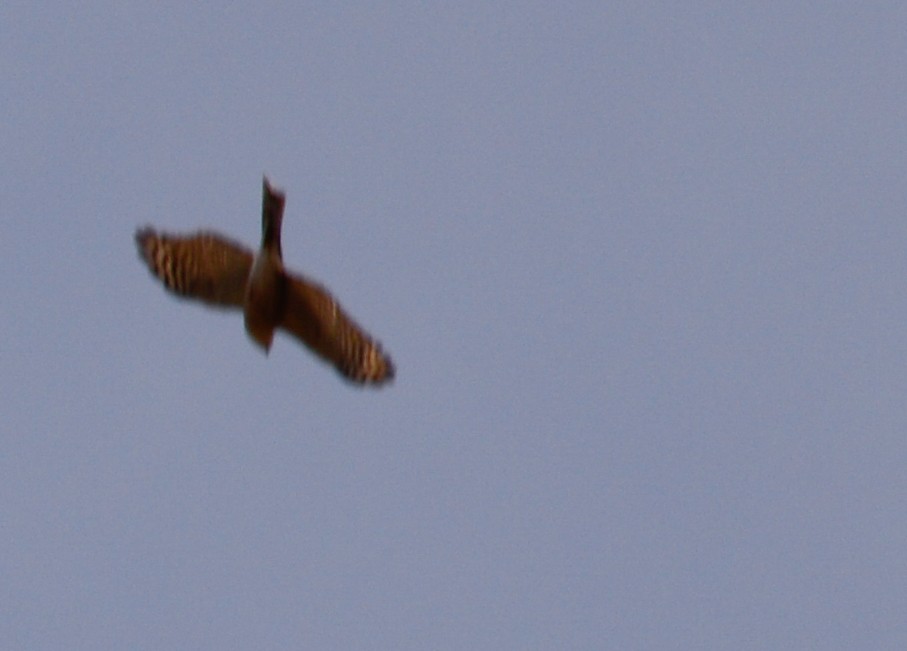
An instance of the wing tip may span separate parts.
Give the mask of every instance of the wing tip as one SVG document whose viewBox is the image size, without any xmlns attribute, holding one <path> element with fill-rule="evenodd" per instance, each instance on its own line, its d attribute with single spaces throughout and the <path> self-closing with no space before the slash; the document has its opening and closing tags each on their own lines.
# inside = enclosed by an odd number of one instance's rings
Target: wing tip
<svg viewBox="0 0 907 651">
<path fill-rule="evenodd" d="M 377 345 L 371 352 L 370 358 L 363 364 L 339 366 L 338 370 L 343 378 L 352 383 L 359 386 L 369 386 L 377 388 L 383 385 L 392 383 L 396 374 L 396 368 L 390 357 L 383 353 Z"/>
<path fill-rule="evenodd" d="M 154 248 L 159 239 L 159 234 L 151 226 L 145 226 L 137 229 L 134 235 L 134 239 L 140 259 L 148 266 L 152 267 L 154 255 Z"/>
</svg>

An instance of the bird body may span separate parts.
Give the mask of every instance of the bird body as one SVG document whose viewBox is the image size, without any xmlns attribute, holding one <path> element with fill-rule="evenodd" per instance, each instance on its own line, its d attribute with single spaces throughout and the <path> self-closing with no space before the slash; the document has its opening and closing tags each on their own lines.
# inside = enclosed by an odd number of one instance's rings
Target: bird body
<svg viewBox="0 0 907 651">
<path fill-rule="evenodd" d="M 136 241 L 140 255 L 154 275 L 158 277 L 169 291 L 186 298 L 199 300 L 211 306 L 226 308 L 238 308 L 243 311 L 246 330 L 252 340 L 268 353 L 276 329 L 282 329 L 301 341 L 321 358 L 333 364 L 343 377 L 355 383 L 380 384 L 394 378 L 394 365 L 379 345 L 347 315 L 324 287 L 301 275 L 287 272 L 283 263 L 280 236 L 285 197 L 265 179 L 263 184 L 262 245 L 255 255 L 243 246 L 216 233 L 202 232 L 186 236 L 172 236 L 148 228 L 137 230 Z"/>
<path fill-rule="evenodd" d="M 285 200 L 284 195 L 274 190 L 265 178 L 264 187 L 262 218 L 262 246 L 254 257 L 247 285 L 244 308 L 244 317 L 247 334 L 268 353 L 272 343 L 274 331 L 279 324 L 285 310 L 286 300 L 286 277 L 283 265 L 280 238 L 280 231 Z"/>
<path fill-rule="evenodd" d="M 275 330 L 279 324 L 286 305 L 286 280 L 281 261 L 263 251 L 255 256 L 248 280 L 244 308 L 244 319 L 247 332 L 254 341 L 263 347 L 266 353 L 270 350 Z"/>
</svg>

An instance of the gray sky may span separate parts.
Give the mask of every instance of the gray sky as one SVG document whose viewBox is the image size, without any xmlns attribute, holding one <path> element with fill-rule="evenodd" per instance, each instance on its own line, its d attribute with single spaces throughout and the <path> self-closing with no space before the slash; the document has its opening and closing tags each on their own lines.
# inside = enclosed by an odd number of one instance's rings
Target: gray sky
<svg viewBox="0 0 907 651">
<path fill-rule="evenodd" d="M 907 647 L 907 408 L 907 218 L 907 11 L 902 3 L 479 3 L 431 4 L 251 3 L 207 10 L 178 3 L 5 3 L 0 6 L 0 209 L 0 360 L 0 649 L 898 649 Z M 211 226 L 254 246 L 259 238 L 262 173 L 288 192 L 283 243 L 287 265 L 323 280 L 392 353 L 399 372 L 394 385 L 381 391 L 357 391 L 285 336 L 266 357 L 247 340 L 240 315 L 213 312 L 168 296 L 139 262 L 132 237 L 145 223 L 176 232 Z"/>
</svg>

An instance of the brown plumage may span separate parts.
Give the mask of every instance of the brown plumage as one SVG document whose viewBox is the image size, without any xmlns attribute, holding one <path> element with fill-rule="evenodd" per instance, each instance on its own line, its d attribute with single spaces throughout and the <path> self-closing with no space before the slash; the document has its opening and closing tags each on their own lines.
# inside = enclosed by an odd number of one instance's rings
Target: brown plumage
<svg viewBox="0 0 907 651">
<path fill-rule="evenodd" d="M 283 267 L 280 233 L 285 197 L 283 193 L 271 187 L 265 178 L 263 193 L 262 229 L 262 247 L 256 254 L 236 242 L 212 232 L 201 232 L 186 236 L 173 236 L 145 228 L 136 232 L 136 241 L 141 257 L 168 290 L 182 297 L 199 300 L 211 306 L 243 309 L 247 333 L 255 342 L 269 352 L 275 329 L 282 328 L 301 341 L 319 356 L 330 363 L 347 379 L 356 383 L 379 384 L 394 378 L 394 365 L 381 347 L 350 318 L 324 287 L 300 275 L 287 272 Z"/>
</svg>

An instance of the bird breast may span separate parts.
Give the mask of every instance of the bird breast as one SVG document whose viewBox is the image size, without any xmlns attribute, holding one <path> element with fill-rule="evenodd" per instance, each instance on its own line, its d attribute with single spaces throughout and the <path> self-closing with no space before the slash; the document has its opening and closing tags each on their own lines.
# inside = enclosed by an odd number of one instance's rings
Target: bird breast
<svg viewBox="0 0 907 651">
<path fill-rule="evenodd" d="M 244 309 L 245 323 L 247 331 L 253 340 L 260 344 L 265 350 L 269 350 L 273 337 L 273 333 L 280 321 L 285 304 L 286 281 L 282 264 L 267 251 L 262 251 L 255 257 L 248 281 Z"/>
</svg>

